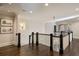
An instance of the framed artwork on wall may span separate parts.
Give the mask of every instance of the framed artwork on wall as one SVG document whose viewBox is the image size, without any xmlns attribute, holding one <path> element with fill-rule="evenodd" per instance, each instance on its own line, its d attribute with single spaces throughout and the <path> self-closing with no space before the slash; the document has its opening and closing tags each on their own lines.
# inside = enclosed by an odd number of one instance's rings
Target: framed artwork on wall
<svg viewBox="0 0 79 59">
<path fill-rule="evenodd" d="M 13 26 L 13 20 L 5 19 L 1 19 L 1 26 Z"/>
<path fill-rule="evenodd" d="M 10 33 L 14 32 L 13 31 L 12 27 L 1 27 L 1 33 L 3 34 L 4 33 L 5 34 Z"/>
</svg>

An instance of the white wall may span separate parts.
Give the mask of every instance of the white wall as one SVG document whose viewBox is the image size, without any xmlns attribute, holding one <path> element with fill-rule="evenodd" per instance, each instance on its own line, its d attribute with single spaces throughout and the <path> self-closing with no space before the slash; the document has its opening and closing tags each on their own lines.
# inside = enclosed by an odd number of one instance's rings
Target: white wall
<svg viewBox="0 0 79 59">
<path fill-rule="evenodd" d="M 17 33 L 21 33 L 21 44 L 22 46 L 28 44 L 29 42 L 29 23 L 26 17 L 24 16 L 26 15 L 20 14 L 18 15 L 17 16 L 17 20 L 16 18 L 17 22 L 16 20 L 17 24 L 16 22 L 17 28 L 15 28 L 16 32 Z M 17 38 L 16 36 L 15 42 L 17 42 Z M 23 25 L 23 30 L 22 27 L 22 23 Z"/>
<path fill-rule="evenodd" d="M 77 22 L 71 23 L 71 29 L 73 32 L 73 37 L 77 39 L 79 39 L 79 30 L 78 25 L 79 27 L 79 21 Z"/>
<path fill-rule="evenodd" d="M 12 43 L 13 38 L 13 34 L 0 34 L 0 47 L 7 46 L 7 45 L 11 45 Z"/>
<path fill-rule="evenodd" d="M 50 23 L 52 22 L 48 23 L 46 23 L 44 29 L 45 27 L 45 33 L 50 33 L 48 34 L 53 33 L 54 33 L 54 28 L 55 22 Z"/>
<path fill-rule="evenodd" d="M 41 33 L 45 32 L 45 28 L 44 25 L 45 25 L 43 21 L 39 22 L 41 21 L 29 21 L 29 31 L 32 32 L 43 32 Z M 40 19 L 39 18 L 39 20 L 40 20 Z"/>
<path fill-rule="evenodd" d="M 13 44 L 12 41 L 13 43 L 13 33 L 11 34 L 0 34 L 0 47 L 1 47 Z M 0 15 L 0 18 L 10 19 L 13 20 L 13 18 L 8 16 L 2 15 Z"/>
</svg>

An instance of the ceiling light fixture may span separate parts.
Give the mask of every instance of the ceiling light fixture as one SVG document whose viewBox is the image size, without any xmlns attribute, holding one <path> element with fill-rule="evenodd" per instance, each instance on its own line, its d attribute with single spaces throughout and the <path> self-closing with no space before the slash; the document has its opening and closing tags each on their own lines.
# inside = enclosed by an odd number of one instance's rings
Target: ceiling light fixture
<svg viewBox="0 0 79 59">
<path fill-rule="evenodd" d="M 32 13 L 32 11 L 29 11 L 29 13 Z"/>
<path fill-rule="evenodd" d="M 75 8 L 75 11 L 79 11 L 79 8 Z"/>
<path fill-rule="evenodd" d="M 48 3 L 45 3 L 45 6 L 48 6 Z"/>
</svg>

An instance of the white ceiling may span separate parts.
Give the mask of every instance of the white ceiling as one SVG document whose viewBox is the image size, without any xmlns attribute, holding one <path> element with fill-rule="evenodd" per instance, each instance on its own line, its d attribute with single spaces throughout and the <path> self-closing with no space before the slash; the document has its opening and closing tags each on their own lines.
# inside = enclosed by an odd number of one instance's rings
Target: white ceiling
<svg viewBox="0 0 79 59">
<path fill-rule="evenodd" d="M 45 20 L 46 18 L 52 19 L 54 15 L 56 18 L 62 18 L 62 17 L 66 17 L 71 15 L 76 15 L 79 14 L 79 11 L 75 11 L 75 8 L 79 8 L 79 4 L 78 3 L 70 3 L 70 4 L 69 3 L 63 3 L 61 4 L 61 3 L 50 3 L 49 6 L 46 7 L 46 6 L 44 6 L 44 3 L 12 3 L 10 6 L 8 3 L 2 3 L 2 4 L 0 4 L 0 13 L 2 13 L 3 12 L 4 15 L 6 13 L 6 14 L 10 14 L 11 15 L 11 14 L 14 15 L 14 14 L 19 14 L 19 13 L 22 13 L 28 15 L 29 18 L 31 16 L 31 18 L 38 18 L 39 17 L 39 18 L 44 18 Z M 30 15 L 29 11 L 33 11 L 33 13 Z M 7 12 L 7 13 L 6 12 Z"/>
</svg>

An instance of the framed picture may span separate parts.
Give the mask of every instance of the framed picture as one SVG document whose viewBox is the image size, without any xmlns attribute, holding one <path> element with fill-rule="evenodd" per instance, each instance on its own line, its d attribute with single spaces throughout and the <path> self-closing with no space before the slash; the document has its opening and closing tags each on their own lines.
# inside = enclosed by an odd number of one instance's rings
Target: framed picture
<svg viewBox="0 0 79 59">
<path fill-rule="evenodd" d="M 13 26 L 13 20 L 7 19 L 1 19 L 1 26 Z"/>
<path fill-rule="evenodd" d="M 6 33 L 7 34 L 8 33 L 12 33 L 13 31 L 12 27 L 1 27 L 1 33 Z"/>
</svg>

